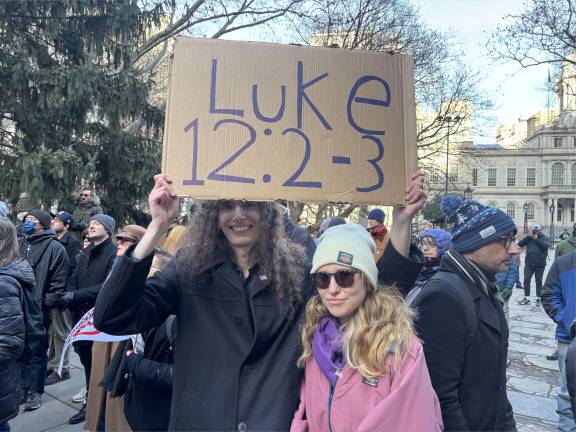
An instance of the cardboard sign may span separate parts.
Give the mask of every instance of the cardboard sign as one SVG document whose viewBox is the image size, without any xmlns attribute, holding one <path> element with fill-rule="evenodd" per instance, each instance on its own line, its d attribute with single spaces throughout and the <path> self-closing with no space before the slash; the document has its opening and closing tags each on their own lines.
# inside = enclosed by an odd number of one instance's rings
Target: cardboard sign
<svg viewBox="0 0 576 432">
<path fill-rule="evenodd" d="M 163 149 L 163 172 L 171 177 L 179 194 L 201 199 L 218 199 L 223 198 L 257 200 L 283 199 L 306 202 L 346 202 L 393 205 L 403 203 L 406 181 L 417 168 L 416 129 L 412 57 L 401 55 L 326 48 L 203 39 L 177 38 L 173 56 Z"/>
</svg>

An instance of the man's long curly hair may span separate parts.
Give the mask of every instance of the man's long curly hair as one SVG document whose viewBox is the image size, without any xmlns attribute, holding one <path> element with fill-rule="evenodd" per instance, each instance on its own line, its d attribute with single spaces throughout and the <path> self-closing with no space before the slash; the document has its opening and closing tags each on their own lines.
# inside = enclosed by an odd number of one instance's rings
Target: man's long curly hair
<svg viewBox="0 0 576 432">
<path fill-rule="evenodd" d="M 308 269 L 307 259 L 304 248 L 286 239 L 284 229 L 284 217 L 281 207 L 276 202 L 257 202 L 256 206 L 260 214 L 260 227 L 259 240 L 255 246 L 254 253 L 254 258 L 260 269 L 260 273 L 268 277 L 270 287 L 274 289 L 279 308 L 287 316 L 292 316 L 296 305 L 302 301 L 305 277 Z M 214 265 L 221 250 L 226 250 L 232 255 L 229 244 L 218 224 L 218 201 L 208 201 L 203 204 L 202 208 L 195 212 L 192 219 L 181 251 L 176 258 L 176 269 L 179 279 L 184 283 L 191 283 Z"/>
</svg>

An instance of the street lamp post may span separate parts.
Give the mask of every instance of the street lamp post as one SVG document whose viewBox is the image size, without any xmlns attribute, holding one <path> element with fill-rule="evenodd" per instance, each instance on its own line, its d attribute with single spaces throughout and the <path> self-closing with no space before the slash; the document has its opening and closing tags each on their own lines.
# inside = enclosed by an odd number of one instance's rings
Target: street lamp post
<svg viewBox="0 0 576 432">
<path fill-rule="evenodd" d="M 524 212 L 524 234 L 527 235 L 528 231 L 528 210 L 529 206 L 527 202 L 525 202 L 522 207 Z"/>
<path fill-rule="evenodd" d="M 549 234 L 550 238 L 551 246 L 554 247 L 554 219 L 555 207 L 553 199 L 552 202 L 549 207 L 549 211 L 551 216 L 550 225 L 550 230 Z"/>
<path fill-rule="evenodd" d="M 466 199 L 472 199 L 473 189 L 470 188 L 468 184 L 465 190 L 464 189 L 463 197 Z"/>
<path fill-rule="evenodd" d="M 447 133 L 446 154 L 445 177 L 445 196 L 448 195 L 449 173 L 449 156 L 450 124 L 459 122 L 462 118 L 458 116 L 453 117 L 444 115 L 446 116 L 438 116 L 437 119 L 443 123 L 446 122 L 447 124 Z"/>
</svg>

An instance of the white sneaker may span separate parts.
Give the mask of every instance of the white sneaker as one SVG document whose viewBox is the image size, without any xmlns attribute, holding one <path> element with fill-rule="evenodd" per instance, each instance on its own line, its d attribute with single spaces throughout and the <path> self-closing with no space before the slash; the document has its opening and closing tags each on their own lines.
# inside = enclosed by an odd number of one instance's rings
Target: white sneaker
<svg viewBox="0 0 576 432">
<path fill-rule="evenodd" d="M 87 398 L 87 390 L 85 386 L 81 391 L 72 397 L 72 402 L 77 403 L 85 403 Z"/>
</svg>

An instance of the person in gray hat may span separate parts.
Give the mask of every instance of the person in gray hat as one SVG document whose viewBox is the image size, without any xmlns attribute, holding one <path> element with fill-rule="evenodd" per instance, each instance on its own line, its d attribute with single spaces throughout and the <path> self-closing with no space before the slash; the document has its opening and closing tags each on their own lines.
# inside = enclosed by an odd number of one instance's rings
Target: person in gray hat
<svg viewBox="0 0 576 432">
<path fill-rule="evenodd" d="M 51 310 L 65 290 L 68 278 L 69 264 L 68 256 L 64 247 L 57 239 L 51 227 L 51 217 L 47 212 L 40 210 L 31 210 L 24 217 L 21 230 L 24 235 L 20 245 L 20 256 L 28 261 L 34 272 L 36 283 L 34 295 L 41 302 L 46 333 L 41 345 L 32 355 L 29 363 L 23 367 L 22 378 L 24 392 L 26 399 L 25 410 L 35 410 L 41 406 L 41 395 L 44 391 L 44 383 L 48 360 L 47 356 L 48 344 L 48 330 L 51 324 Z"/>
<path fill-rule="evenodd" d="M 73 323 L 78 322 L 86 312 L 93 308 L 103 283 L 111 269 L 116 255 L 116 246 L 112 240 L 112 234 L 115 228 L 115 220 L 110 216 L 103 214 L 97 214 L 90 220 L 89 234 L 92 242 L 79 256 L 77 266 L 67 287 L 67 291 L 59 301 L 59 306 L 63 309 L 67 308 L 72 312 Z M 74 343 L 74 348 L 77 353 L 84 368 L 86 383 L 87 388 L 89 384 L 92 359 L 92 341 L 78 341 Z M 86 405 L 84 404 L 83 409 L 68 420 L 70 424 L 82 423 L 85 419 Z"/>
</svg>

